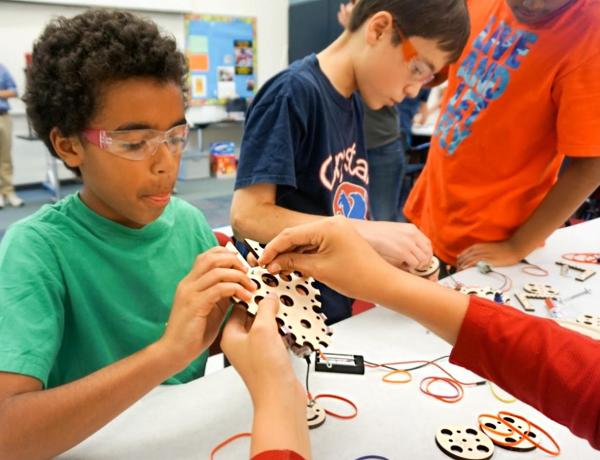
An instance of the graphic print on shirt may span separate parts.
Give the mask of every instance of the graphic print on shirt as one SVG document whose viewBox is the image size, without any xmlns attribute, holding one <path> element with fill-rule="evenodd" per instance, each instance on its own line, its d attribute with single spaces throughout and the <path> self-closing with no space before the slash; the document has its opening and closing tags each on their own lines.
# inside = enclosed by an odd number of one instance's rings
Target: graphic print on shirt
<svg viewBox="0 0 600 460">
<path fill-rule="evenodd" d="M 520 67 L 538 39 L 537 34 L 524 30 L 514 29 L 504 21 L 497 22 L 496 17 L 491 17 L 488 23 L 475 40 L 469 53 L 461 63 L 457 73 L 459 83 L 444 112 L 437 125 L 434 136 L 438 138 L 439 144 L 449 155 L 453 155 L 459 146 L 471 133 L 471 127 L 485 109 L 495 100 L 499 99 L 505 92 L 512 74 Z"/>
<path fill-rule="evenodd" d="M 334 215 L 341 215 L 350 218 L 366 220 L 368 206 L 367 191 L 364 187 L 348 182 L 344 182 L 337 188 L 333 202 L 333 211 Z"/>
<path fill-rule="evenodd" d="M 366 159 L 357 157 L 356 143 L 336 154 L 327 156 L 320 166 L 320 180 L 323 186 L 333 194 L 332 208 L 333 214 L 360 219 L 366 219 L 368 207 L 368 194 L 367 190 L 368 180 L 368 165 Z M 366 186 L 364 186 L 350 182 L 350 178 L 356 178 Z"/>
</svg>

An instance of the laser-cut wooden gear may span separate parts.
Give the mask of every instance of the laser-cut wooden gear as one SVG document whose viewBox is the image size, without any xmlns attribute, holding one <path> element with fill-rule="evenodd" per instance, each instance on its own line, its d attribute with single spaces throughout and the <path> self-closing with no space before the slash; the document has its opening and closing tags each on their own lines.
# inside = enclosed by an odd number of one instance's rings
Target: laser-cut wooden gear
<svg viewBox="0 0 600 460">
<path fill-rule="evenodd" d="M 575 321 L 578 323 L 583 324 L 591 328 L 592 328 L 600 330 L 600 316 L 596 315 L 585 314 L 578 316 Z"/>
<path fill-rule="evenodd" d="M 522 289 L 528 294 L 528 298 L 537 298 L 541 299 L 550 298 L 557 300 L 559 296 L 559 291 L 555 288 L 548 284 L 543 284 L 527 283 Z"/>
<path fill-rule="evenodd" d="M 435 436 L 436 444 L 446 455 L 458 460 L 486 460 L 491 458 L 494 452 L 494 445 L 490 439 L 482 432 L 474 427 L 461 425 L 449 425 L 439 428 Z"/>
<path fill-rule="evenodd" d="M 325 411 L 317 402 L 313 400 L 309 400 L 307 403 L 307 418 L 308 428 L 312 429 L 320 427 L 326 420 L 326 415 Z"/>
<path fill-rule="evenodd" d="M 563 274 L 563 270 L 565 271 L 565 275 L 570 270 L 575 270 L 578 274 L 574 277 L 578 281 L 583 282 L 587 280 L 591 277 L 597 273 L 593 270 L 587 267 L 583 267 L 573 264 L 561 261 L 554 262 L 561 267 L 561 274 Z"/>
<path fill-rule="evenodd" d="M 408 271 L 411 273 L 420 277 L 427 278 L 439 271 L 440 267 L 440 262 L 438 258 L 434 256 L 431 261 L 428 267 L 421 269 L 416 268 Z"/>
<path fill-rule="evenodd" d="M 516 433 L 501 435 L 486 430 L 485 433 L 494 444 L 505 449 L 520 452 L 527 452 L 536 449 L 536 446 L 527 439 L 514 446 L 508 446 L 497 443 L 515 443 L 522 439 L 522 437 Z M 518 418 L 513 418 L 504 414 L 502 418 L 536 441 L 540 439 L 539 434 L 534 430 L 530 428 L 530 431 L 527 431 L 527 424 Z M 480 422 L 487 427 L 493 430 L 506 433 L 513 431 L 494 418 L 482 416 Z"/>
<path fill-rule="evenodd" d="M 502 295 L 502 291 L 494 289 L 490 287 L 474 287 L 462 286 L 459 291 L 464 294 L 469 295 L 473 295 L 490 300 L 495 300 L 495 296 L 498 294 Z"/>
<path fill-rule="evenodd" d="M 258 303 L 270 293 L 274 293 L 279 297 L 280 306 L 276 317 L 281 335 L 287 336 L 289 342 L 295 352 L 303 349 L 304 354 L 321 350 L 330 345 L 332 330 L 325 324 L 326 318 L 321 309 L 320 291 L 315 287 L 313 278 L 303 277 L 301 273 L 295 272 L 285 275 L 273 275 L 264 267 L 250 267 L 232 243 L 228 243 L 227 248 L 236 253 L 239 259 L 243 261 L 248 269 L 248 275 L 257 287 L 250 302 L 246 302 L 233 296 L 234 301 L 245 308 L 250 315 L 255 316 L 258 310 Z M 257 259 L 262 254 L 262 247 L 254 241 L 246 240 Z"/>
<path fill-rule="evenodd" d="M 581 322 L 563 319 L 555 319 L 556 322 L 563 327 L 587 336 L 595 340 L 600 340 L 600 327 L 591 326 L 585 323 L 586 322 Z"/>
<path fill-rule="evenodd" d="M 549 298 L 555 300 L 559 300 L 559 290 L 547 284 L 542 284 L 528 283 L 523 288 L 523 292 L 515 294 L 515 297 L 526 312 L 534 312 L 535 308 L 529 303 L 528 299 L 545 299 Z"/>
</svg>

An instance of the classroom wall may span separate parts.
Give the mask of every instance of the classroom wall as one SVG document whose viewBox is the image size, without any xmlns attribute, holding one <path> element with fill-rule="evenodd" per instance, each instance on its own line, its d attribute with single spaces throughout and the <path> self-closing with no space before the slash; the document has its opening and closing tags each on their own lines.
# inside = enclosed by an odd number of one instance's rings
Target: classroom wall
<svg viewBox="0 0 600 460">
<path fill-rule="evenodd" d="M 257 17 L 257 80 L 259 87 L 273 75 L 287 66 L 288 34 L 288 0 L 188 0 L 194 13 L 250 16 Z M 83 11 L 86 7 L 64 5 L 59 1 L 51 3 L 50 0 L 45 0 L 46 3 L 39 3 L 16 1 L 0 1 L 0 61 L 9 69 L 17 83 L 21 95 L 25 84 L 23 70 L 25 63 L 24 55 L 32 49 L 32 44 L 50 18 L 62 15 L 74 15 Z M 42 182 L 44 180 L 46 169 L 46 151 L 40 141 L 25 141 L 15 136 L 27 133 L 25 109 L 21 101 L 12 98 L 11 102 L 14 126 L 13 137 L 14 185 Z M 182 49 L 184 41 L 183 13 L 152 11 L 146 10 L 141 13 L 149 16 L 165 30 L 173 34 Z M 143 5 L 147 8 L 154 4 L 159 11 L 164 1 L 145 0 Z M 72 176 L 66 169 L 61 168 L 60 177 L 64 178 Z"/>
</svg>

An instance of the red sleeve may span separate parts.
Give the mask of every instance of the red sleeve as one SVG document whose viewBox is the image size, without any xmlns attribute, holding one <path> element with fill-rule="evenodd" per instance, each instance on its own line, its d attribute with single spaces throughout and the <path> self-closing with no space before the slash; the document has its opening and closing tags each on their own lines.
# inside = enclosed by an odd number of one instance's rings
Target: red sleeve
<svg viewBox="0 0 600 460">
<path fill-rule="evenodd" d="M 251 460 L 305 460 L 303 457 L 295 452 L 287 450 L 274 450 L 272 451 L 265 451 L 258 454 L 254 456 Z"/>
<path fill-rule="evenodd" d="M 600 354 L 600 342 L 562 327 L 553 321 L 524 314 L 511 307 L 500 306 L 490 301 L 472 296 L 468 309 L 450 359 L 452 363 L 462 366 L 495 383 L 522 401 L 541 411 L 550 418 L 568 427 L 574 434 L 588 440 L 595 449 L 600 449 Z"/>
</svg>

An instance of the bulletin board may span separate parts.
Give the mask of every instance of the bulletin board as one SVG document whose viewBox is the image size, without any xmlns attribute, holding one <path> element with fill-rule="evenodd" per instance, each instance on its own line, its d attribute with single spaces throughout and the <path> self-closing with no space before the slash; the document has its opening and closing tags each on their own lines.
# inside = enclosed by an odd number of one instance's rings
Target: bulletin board
<svg viewBox="0 0 600 460">
<path fill-rule="evenodd" d="M 189 64 L 190 101 L 191 105 L 224 104 L 228 99 L 239 98 L 251 98 L 255 93 L 257 69 L 256 26 L 256 19 L 248 17 L 211 16 L 209 15 L 185 15 L 185 51 Z"/>
</svg>

